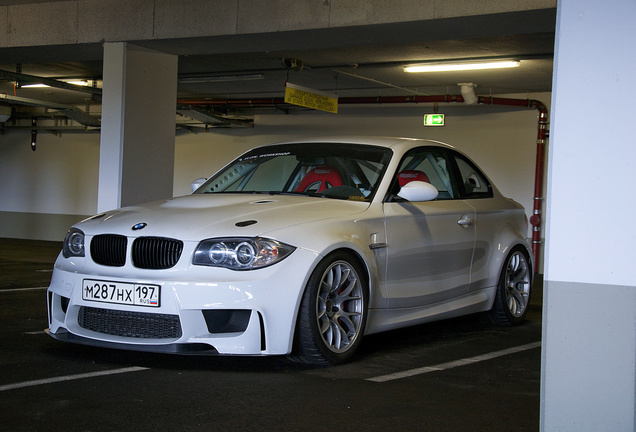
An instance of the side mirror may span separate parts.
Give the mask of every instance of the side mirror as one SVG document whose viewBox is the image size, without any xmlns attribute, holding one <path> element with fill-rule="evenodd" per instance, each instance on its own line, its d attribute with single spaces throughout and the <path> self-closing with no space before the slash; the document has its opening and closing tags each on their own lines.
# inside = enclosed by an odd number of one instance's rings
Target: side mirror
<svg viewBox="0 0 636 432">
<path fill-rule="evenodd" d="M 399 192 L 398 196 L 412 202 L 418 202 L 429 201 L 433 200 L 438 196 L 439 192 L 434 186 L 429 183 L 421 181 L 411 181 L 402 187 Z"/>
<path fill-rule="evenodd" d="M 197 189 L 203 184 L 204 184 L 207 179 L 205 178 L 198 178 L 191 183 L 191 191 L 193 192 Z"/>
</svg>

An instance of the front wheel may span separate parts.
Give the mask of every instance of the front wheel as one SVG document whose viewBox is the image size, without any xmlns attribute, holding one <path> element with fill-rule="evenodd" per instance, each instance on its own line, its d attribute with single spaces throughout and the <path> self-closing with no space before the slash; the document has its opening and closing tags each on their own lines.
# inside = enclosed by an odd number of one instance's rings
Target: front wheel
<svg viewBox="0 0 636 432">
<path fill-rule="evenodd" d="M 532 281 L 532 270 L 527 252 L 519 246 L 512 249 L 506 260 L 498 282 L 495 300 L 492 308 L 489 314 L 491 319 L 495 324 L 507 326 L 519 324 L 524 320 L 528 310 L 530 298 Z"/>
<path fill-rule="evenodd" d="M 366 322 L 368 299 L 368 289 L 365 275 L 359 263 L 349 253 L 337 252 L 322 260 L 312 274 L 303 295 L 297 323 L 295 339 L 296 358 L 304 362 L 315 364 L 336 364 L 345 362 L 352 356 L 360 343 Z"/>
</svg>

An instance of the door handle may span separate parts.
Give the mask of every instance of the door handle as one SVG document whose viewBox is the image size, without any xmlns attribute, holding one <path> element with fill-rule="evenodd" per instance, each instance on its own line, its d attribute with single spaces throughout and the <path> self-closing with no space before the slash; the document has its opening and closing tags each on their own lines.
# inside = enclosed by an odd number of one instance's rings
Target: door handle
<svg viewBox="0 0 636 432">
<path fill-rule="evenodd" d="M 456 223 L 464 228 L 467 228 L 473 224 L 473 220 L 470 216 L 466 215 L 462 215 L 462 217 Z"/>
</svg>

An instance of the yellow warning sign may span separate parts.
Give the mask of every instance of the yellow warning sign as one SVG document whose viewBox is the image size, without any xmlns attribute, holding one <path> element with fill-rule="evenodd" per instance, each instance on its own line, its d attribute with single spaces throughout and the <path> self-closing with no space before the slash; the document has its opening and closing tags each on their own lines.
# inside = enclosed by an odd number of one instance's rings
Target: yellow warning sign
<svg viewBox="0 0 636 432">
<path fill-rule="evenodd" d="M 286 83 L 285 98 L 285 102 L 287 103 L 332 113 L 337 113 L 338 107 L 338 96 L 299 86 L 291 83 Z"/>
</svg>

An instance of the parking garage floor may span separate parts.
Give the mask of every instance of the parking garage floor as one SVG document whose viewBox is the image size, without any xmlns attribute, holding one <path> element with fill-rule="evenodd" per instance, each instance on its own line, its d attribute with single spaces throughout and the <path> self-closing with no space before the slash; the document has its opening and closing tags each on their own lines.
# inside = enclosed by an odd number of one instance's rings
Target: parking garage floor
<svg viewBox="0 0 636 432">
<path fill-rule="evenodd" d="M 95 348 L 58 342 L 46 335 L 47 318 L 45 294 L 54 261 L 61 247 L 61 243 L 0 238 L 0 431 L 240 431 L 443 431 L 539 431 L 539 404 L 541 317 L 541 280 L 537 281 L 527 322 L 519 327 L 503 328 L 493 326 L 479 316 L 464 317 L 365 337 L 361 351 L 351 363 L 335 367 L 307 367 L 288 362 L 285 358 L 197 357 L 140 353 Z"/>
</svg>

